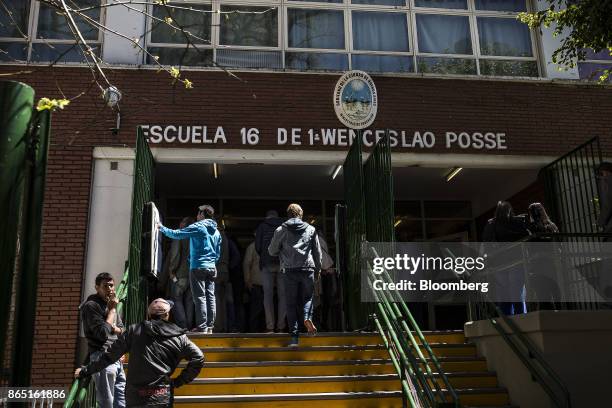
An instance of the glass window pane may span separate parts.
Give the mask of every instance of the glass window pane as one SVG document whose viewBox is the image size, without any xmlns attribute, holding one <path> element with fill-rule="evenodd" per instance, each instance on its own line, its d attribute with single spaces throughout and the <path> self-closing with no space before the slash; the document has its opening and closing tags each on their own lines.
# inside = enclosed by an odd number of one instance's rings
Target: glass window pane
<svg viewBox="0 0 612 408">
<path fill-rule="evenodd" d="M 28 35 L 28 25 L 30 1 L 20 0 L 4 0 L 0 4 L 0 37 L 9 37 L 26 38 Z"/>
<path fill-rule="evenodd" d="M 192 47 L 173 48 L 167 47 L 149 47 L 148 50 L 153 56 L 159 57 L 158 61 L 163 65 L 175 65 L 198 66 L 211 66 L 213 58 L 212 50 L 208 49 L 196 49 Z M 152 58 L 148 56 L 147 61 L 148 64 L 153 64 Z"/>
<path fill-rule="evenodd" d="M 476 75 L 476 61 L 472 59 L 446 58 L 430 57 L 419 57 L 417 60 L 418 71 L 421 73 L 455 74 Z"/>
<path fill-rule="evenodd" d="M 70 28 L 64 15 L 59 13 L 57 9 L 40 3 L 37 33 L 37 38 L 42 39 L 54 39 L 73 40 L 75 37 Z M 83 18 L 73 14 L 74 19 L 85 40 L 97 40 L 98 36 L 99 30 L 88 22 Z M 76 0 L 72 2 L 76 6 L 83 8 L 101 5 L 99 0 Z M 93 20 L 100 21 L 100 8 L 94 8 L 83 13 Z"/>
<path fill-rule="evenodd" d="M 25 42 L 21 43 L 0 43 L 0 61 L 4 62 L 27 61 L 27 52 L 28 44 Z"/>
<path fill-rule="evenodd" d="M 477 10 L 498 11 L 502 11 L 517 12 L 526 11 L 526 0 L 475 0 L 475 5 Z"/>
<path fill-rule="evenodd" d="M 406 15 L 401 13 L 361 12 L 352 12 L 353 44 L 355 50 L 388 51 L 409 51 L 407 23 Z"/>
<path fill-rule="evenodd" d="M 388 6 L 405 6 L 407 1 L 403 0 L 351 0 L 351 3 L 354 4 L 377 5 Z"/>
<path fill-rule="evenodd" d="M 472 54 L 471 39 L 468 16 L 433 15 L 425 14 L 417 14 L 416 18 L 418 38 L 419 52 L 424 53 L 455 54 Z"/>
<path fill-rule="evenodd" d="M 353 68 L 369 72 L 378 72 L 382 73 L 387 72 L 414 72 L 412 57 L 406 56 L 369 55 L 354 54 L 352 57 L 352 64 Z"/>
<path fill-rule="evenodd" d="M 490 60 L 480 60 L 480 71 L 481 75 L 504 76 L 514 76 L 537 77 L 539 76 L 537 64 L 535 61 L 519 61 L 497 60 Z"/>
<path fill-rule="evenodd" d="M 77 62 L 84 62 L 85 58 L 80 47 L 76 44 L 62 44 L 40 43 L 36 43 L 32 45 L 31 60 L 39 62 L 52 62 L 56 61 L 60 63 Z M 100 54 L 100 50 L 99 46 L 91 46 L 94 48 L 94 52 L 98 55 Z"/>
<path fill-rule="evenodd" d="M 344 21 L 343 12 L 338 10 L 317 10 L 295 9 L 288 9 L 288 37 L 289 47 L 298 48 L 345 49 L 344 28 Z"/>
<path fill-rule="evenodd" d="M 467 0 L 415 0 L 415 6 L 420 7 L 438 8 L 455 9 L 467 9 Z"/>
<path fill-rule="evenodd" d="M 183 28 L 186 32 L 190 34 L 190 41 L 196 44 L 210 44 L 211 34 L 211 5 L 197 5 L 189 4 L 189 9 L 168 8 L 156 6 L 153 10 L 153 16 L 159 19 L 164 20 L 169 17 L 173 20 L 172 25 Z M 181 30 L 172 28 L 163 21 L 152 19 L 151 43 L 162 43 L 183 44 L 187 43 L 185 35 Z"/>
<path fill-rule="evenodd" d="M 594 52 L 593 50 L 587 48 L 586 52 L 585 59 L 590 60 L 612 60 L 612 52 L 606 49 L 604 49 L 598 52 Z"/>
<path fill-rule="evenodd" d="M 286 68 L 292 69 L 309 70 L 327 70 L 340 71 L 348 69 L 348 57 L 346 54 L 328 53 L 294 53 L 286 52 Z"/>
<path fill-rule="evenodd" d="M 506 18 L 478 18 L 478 28 L 481 53 L 485 55 L 510 56 L 518 56 L 523 57 L 532 56 L 531 38 L 529 28 L 518 20 Z"/>
<path fill-rule="evenodd" d="M 220 25 L 220 44 L 227 45 L 258 46 L 265 46 L 274 47 L 278 46 L 278 8 L 256 7 L 228 6 L 223 6 L 221 11 L 229 14 L 222 14 Z"/>
<path fill-rule="evenodd" d="M 290 0 L 292 1 L 309 2 L 328 3 L 341 3 L 344 1 L 342 0 Z"/>
<path fill-rule="evenodd" d="M 608 69 L 612 69 L 612 64 L 592 63 L 579 63 L 578 65 L 579 75 L 580 79 L 584 79 L 589 80 L 598 81 L 604 70 Z M 612 75 L 611 75 L 606 82 L 611 82 Z"/>
<path fill-rule="evenodd" d="M 281 52 L 273 51 L 261 51 L 239 50 L 217 49 L 217 64 L 224 67 L 262 68 L 278 69 L 282 68 L 282 56 Z"/>
</svg>

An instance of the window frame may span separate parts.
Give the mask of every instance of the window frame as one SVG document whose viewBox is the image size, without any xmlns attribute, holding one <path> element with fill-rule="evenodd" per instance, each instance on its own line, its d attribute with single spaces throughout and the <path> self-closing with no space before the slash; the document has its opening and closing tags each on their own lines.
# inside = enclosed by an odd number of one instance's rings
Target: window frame
<svg viewBox="0 0 612 408">
<path fill-rule="evenodd" d="M 409 72 L 388 72 L 388 74 L 407 75 L 415 74 L 439 76 L 439 73 L 419 73 L 418 63 L 419 57 L 446 58 L 472 60 L 476 66 L 475 74 L 443 74 L 447 76 L 481 76 L 480 61 L 484 60 L 505 61 L 534 61 L 538 71 L 538 77 L 542 77 L 542 69 L 539 59 L 538 34 L 533 30 L 529 30 L 533 57 L 523 57 L 482 55 L 480 48 L 478 25 L 478 18 L 485 17 L 515 19 L 518 13 L 506 11 L 475 10 L 475 0 L 467 0 L 467 9 L 452 9 L 415 6 L 415 0 L 405 0 L 404 5 L 400 6 L 365 4 L 352 4 L 351 0 L 343 0 L 337 4 L 318 1 L 282 0 L 175 0 L 175 3 L 198 4 L 210 4 L 213 11 L 211 45 L 198 45 L 198 47 L 213 49 L 213 57 L 215 62 L 217 49 L 276 51 L 281 53 L 283 71 L 297 71 L 286 66 L 286 52 L 303 53 L 320 53 L 345 54 L 348 60 L 348 70 L 353 69 L 352 55 L 362 55 L 404 57 L 412 58 L 413 71 Z M 220 13 L 213 12 L 225 5 L 239 6 L 278 7 L 278 47 L 224 45 L 220 45 Z M 288 14 L 290 9 L 329 10 L 343 11 L 344 24 L 344 48 L 315 48 L 289 47 L 289 39 Z M 354 46 L 353 29 L 353 12 L 401 13 L 405 15 L 409 47 L 408 51 L 357 50 Z M 419 14 L 447 15 L 468 17 L 472 54 L 423 53 L 419 51 L 416 19 Z M 171 47 L 184 48 L 186 44 L 176 45 L 146 42 L 145 47 Z M 526 0 L 526 11 L 533 11 L 532 0 Z M 150 39 L 149 32 L 146 40 Z"/>
</svg>

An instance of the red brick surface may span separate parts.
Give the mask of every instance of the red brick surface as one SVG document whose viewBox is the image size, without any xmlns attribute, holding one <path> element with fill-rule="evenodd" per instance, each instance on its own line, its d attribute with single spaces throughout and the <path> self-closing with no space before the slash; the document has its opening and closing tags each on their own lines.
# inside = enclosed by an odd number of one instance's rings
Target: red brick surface
<svg viewBox="0 0 612 408">
<path fill-rule="evenodd" d="M 54 114 L 45 206 L 33 369 L 33 385 L 65 385 L 70 383 L 75 354 L 78 312 L 84 264 L 93 146 L 134 146 L 135 127 L 140 124 L 170 124 L 224 126 L 231 147 L 239 147 L 239 127 L 258 127 L 263 138 L 257 148 L 276 148 L 276 131 L 277 127 L 340 128 L 332 106 L 332 92 L 339 75 L 271 73 L 239 73 L 240 81 L 218 72 L 202 71 L 184 73 L 196 87 L 186 91 L 181 85 L 174 87 L 166 74 L 148 70 L 109 70 L 109 79 L 123 92 L 121 132 L 114 136 L 109 129 L 115 126 L 115 115 L 104 107 L 90 70 L 84 68 L 32 68 L 33 73 L 3 78 L 21 80 L 36 88 L 37 97 L 73 98 L 85 91 L 84 95 L 72 101 L 67 110 Z M 373 128 L 388 127 L 412 132 L 429 130 L 441 135 L 446 131 L 490 131 L 507 133 L 508 149 L 502 154 L 526 154 L 559 155 L 593 136 L 600 136 L 605 154 L 612 155 L 612 88 L 590 85 L 561 83 L 417 78 L 374 77 L 379 97 L 379 112 Z M 2 66 L 0 73 L 14 72 L 24 67 Z M 486 151 L 472 151 L 481 154 L 491 154 Z M 195 149 L 211 145 L 194 145 Z"/>
</svg>

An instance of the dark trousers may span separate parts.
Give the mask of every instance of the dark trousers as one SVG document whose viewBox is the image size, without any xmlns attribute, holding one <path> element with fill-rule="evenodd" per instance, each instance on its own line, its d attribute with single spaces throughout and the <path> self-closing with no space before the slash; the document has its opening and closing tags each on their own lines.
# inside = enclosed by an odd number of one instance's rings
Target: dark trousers
<svg viewBox="0 0 612 408">
<path fill-rule="evenodd" d="M 263 289 L 262 285 L 253 285 L 250 291 L 249 312 L 249 321 L 248 328 L 249 332 L 255 333 L 262 332 L 265 326 L 264 300 Z"/>
<path fill-rule="evenodd" d="M 293 337 L 298 337 L 300 325 L 307 319 L 312 319 L 312 315 L 313 311 L 312 302 L 314 290 L 314 270 L 310 269 L 287 269 L 285 272 L 285 295 L 287 307 L 287 318 L 289 330 Z"/>
</svg>

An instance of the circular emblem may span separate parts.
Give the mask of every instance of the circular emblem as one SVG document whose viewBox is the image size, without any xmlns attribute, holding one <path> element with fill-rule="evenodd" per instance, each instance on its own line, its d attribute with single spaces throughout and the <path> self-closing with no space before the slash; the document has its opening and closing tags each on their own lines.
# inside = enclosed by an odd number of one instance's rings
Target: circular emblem
<svg viewBox="0 0 612 408">
<path fill-rule="evenodd" d="M 352 129 L 364 129 L 371 125 L 376 117 L 378 101 L 376 88 L 372 79 L 366 72 L 355 70 L 347 72 L 341 76 L 336 85 L 334 92 L 334 109 L 339 120 L 346 126 Z"/>
</svg>

